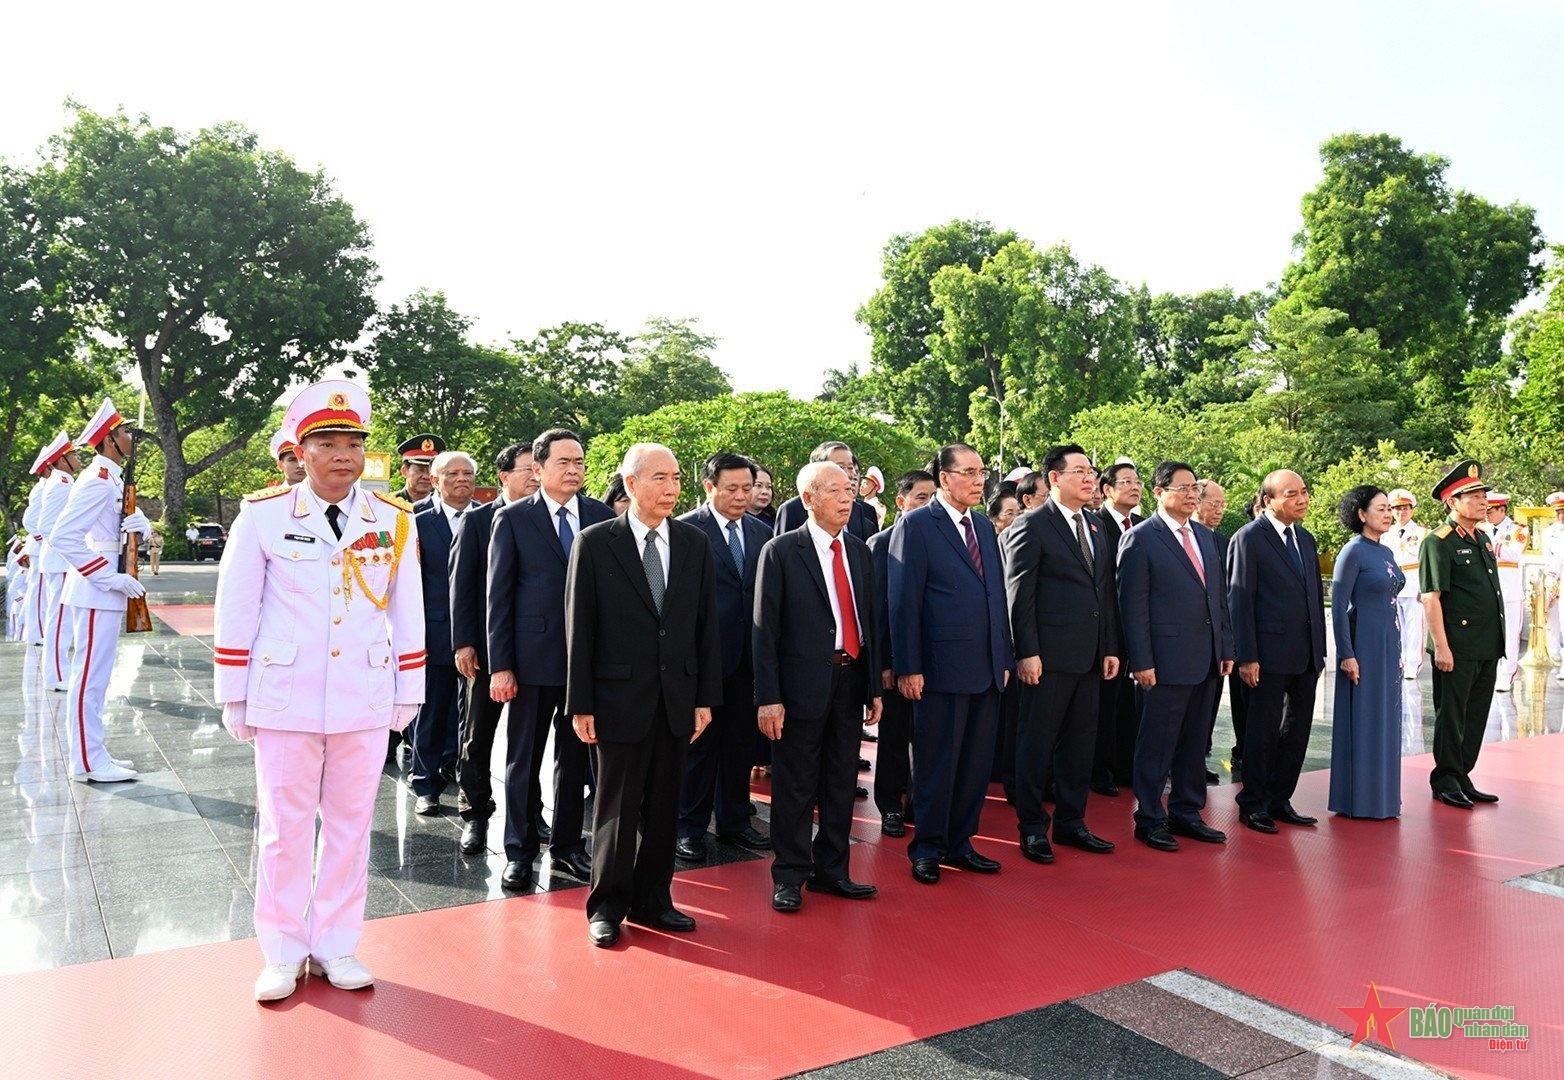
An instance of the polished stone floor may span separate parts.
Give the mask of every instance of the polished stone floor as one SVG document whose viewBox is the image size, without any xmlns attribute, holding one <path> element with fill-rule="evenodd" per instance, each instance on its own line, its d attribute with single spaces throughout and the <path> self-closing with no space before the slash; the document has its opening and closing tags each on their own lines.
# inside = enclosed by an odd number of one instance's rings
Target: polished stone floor
<svg viewBox="0 0 1564 1080">
<path fill-rule="evenodd" d="M 252 935 L 255 782 L 251 749 L 228 738 L 213 702 L 210 639 L 180 636 L 161 623 L 153 633 L 122 639 L 107 702 L 106 739 L 116 756 L 130 758 L 142 776 L 134 783 L 104 786 L 73 784 L 66 775 L 63 694 L 47 692 L 40 680 L 41 649 L 0 643 L 0 841 L 0 973 L 52 967 Z M 450 793 L 441 817 L 416 816 L 403 769 L 388 765 L 379 790 L 370 855 L 369 916 L 377 917 L 498 899 L 503 860 L 500 817 L 491 824 L 489 852 L 464 858 L 456 848 L 460 826 Z M 1564 729 L 1564 687 L 1549 674 L 1517 680 L 1514 693 L 1496 696 L 1487 737 L 1497 741 Z M 149 582 L 154 603 L 210 603 L 216 568 L 171 565 Z M 1403 753 L 1423 753 L 1431 746 L 1432 712 L 1427 667 L 1420 680 L 1406 682 Z M 1307 767 L 1329 766 L 1331 683 L 1321 685 Z M 1232 731 L 1224 702 L 1211 767 L 1225 776 Z M 539 890 L 580 887 L 572 877 L 552 873 L 545 854 L 538 865 Z M 716 862 L 756 857 L 713 841 Z M 503 736 L 494 759 L 503 763 Z"/>
</svg>

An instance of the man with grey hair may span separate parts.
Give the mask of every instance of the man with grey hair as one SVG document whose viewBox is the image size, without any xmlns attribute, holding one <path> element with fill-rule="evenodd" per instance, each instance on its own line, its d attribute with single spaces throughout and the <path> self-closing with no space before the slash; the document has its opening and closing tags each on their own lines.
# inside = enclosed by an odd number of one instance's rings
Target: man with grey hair
<svg viewBox="0 0 1564 1080">
<path fill-rule="evenodd" d="M 723 665 L 712 550 L 702 529 L 670 518 L 680 495 L 681 477 L 676 457 L 664 446 L 644 442 L 628 448 L 621 469 L 631 506 L 625 514 L 583 529 L 572 546 L 566 585 L 567 678 L 565 707 L 576 735 L 593 749 L 598 783 L 594 804 L 591 886 L 586 901 L 590 941 L 604 949 L 618 942 L 623 920 L 665 931 L 690 932 L 696 921 L 674 908 L 671 896 L 678 805 L 687 747 L 710 724 L 712 707 L 721 703 Z"/>
<path fill-rule="evenodd" d="M 879 530 L 879 520 L 872 507 L 857 496 L 860 476 L 858 461 L 853 451 L 845 442 L 828 441 L 822 443 L 811 452 L 810 463 L 829 461 L 841 467 L 851 481 L 855 495 L 847 530 L 865 542 Z M 775 532 L 779 534 L 803 527 L 809 517 L 800 495 L 796 496 L 783 504 L 777 512 Z"/>
</svg>

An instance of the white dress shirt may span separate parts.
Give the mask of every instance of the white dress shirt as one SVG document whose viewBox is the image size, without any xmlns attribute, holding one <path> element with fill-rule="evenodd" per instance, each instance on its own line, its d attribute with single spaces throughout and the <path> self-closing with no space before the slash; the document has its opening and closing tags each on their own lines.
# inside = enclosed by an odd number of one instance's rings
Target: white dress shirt
<svg viewBox="0 0 1564 1080">
<path fill-rule="evenodd" d="M 935 500 L 946 512 L 950 517 L 964 540 L 966 535 L 961 524 L 962 518 L 970 516 L 970 511 L 964 511 L 960 510 L 947 500 L 944 492 L 940 491 L 937 495 Z"/>
<path fill-rule="evenodd" d="M 835 538 L 817 525 L 812 518 L 807 520 L 806 527 L 813 542 L 825 582 L 835 624 L 835 650 L 843 650 L 843 629 L 835 581 L 834 556 L 831 546 Z M 851 595 L 853 588 L 850 568 L 847 564 L 846 542 L 842 542 L 842 557 L 850 594 L 847 603 L 855 605 L 855 596 Z M 863 632 L 860 626 L 859 638 L 862 643 Z"/>
<path fill-rule="evenodd" d="M 725 545 L 729 544 L 729 537 L 733 535 L 737 536 L 741 558 L 747 555 L 742 518 L 742 514 L 737 518 L 729 518 L 718 510 L 715 505 L 708 503 L 713 517 L 718 525 Z M 737 526 L 730 534 L 729 528 L 730 524 Z"/>
<path fill-rule="evenodd" d="M 1122 515 L 1116 509 L 1110 505 L 1105 505 L 1103 509 L 1110 515 L 1119 527 L 1121 533 L 1125 532 L 1134 527 L 1134 522 L 1130 519 L 1129 515 Z"/>
<path fill-rule="evenodd" d="M 564 509 L 571 526 L 573 537 L 579 535 L 581 528 L 579 513 L 579 499 L 574 495 L 564 504 L 556 502 L 549 497 L 541 487 L 538 493 L 547 508 L 551 522 L 557 536 L 560 532 L 559 509 Z M 665 530 L 661 535 L 666 539 L 667 534 Z M 666 558 L 665 560 L 665 579 L 666 577 Z M 644 544 L 644 540 L 639 541 Z"/>
<path fill-rule="evenodd" d="M 458 526 L 459 519 L 458 515 L 468 512 L 474 508 L 471 502 L 459 510 L 447 503 L 437 495 L 434 498 L 435 504 L 446 518 L 449 529 L 454 534 Z"/>
<path fill-rule="evenodd" d="M 667 586 L 670 566 L 670 553 L 669 544 L 670 530 L 665 517 L 658 525 L 654 533 L 657 538 L 655 548 L 661 561 L 665 587 Z M 644 559 L 646 537 L 651 531 L 632 511 L 625 514 L 636 543 L 638 558 Z"/>
<path fill-rule="evenodd" d="M 350 486 L 347 496 L 333 505 L 338 506 L 341 514 L 338 519 L 340 527 L 346 528 L 346 520 L 354 508 L 358 489 L 357 483 Z M 333 504 L 328 502 L 318 494 L 307 479 L 301 485 L 304 489 L 315 510 L 325 517 L 327 508 Z"/>
<path fill-rule="evenodd" d="M 1175 540 L 1183 548 L 1183 538 L 1181 534 L 1181 530 L 1188 528 L 1191 545 L 1195 554 L 1195 558 L 1203 575 L 1205 571 L 1204 559 L 1200 549 L 1197 535 L 1193 531 L 1193 518 L 1181 525 L 1164 510 L 1159 507 L 1157 514 L 1172 532 Z"/>
</svg>

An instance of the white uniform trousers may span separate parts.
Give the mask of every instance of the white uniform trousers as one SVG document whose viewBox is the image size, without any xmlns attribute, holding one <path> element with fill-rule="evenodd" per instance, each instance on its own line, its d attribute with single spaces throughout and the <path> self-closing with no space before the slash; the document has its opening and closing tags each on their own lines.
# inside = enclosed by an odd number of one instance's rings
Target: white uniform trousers
<svg viewBox="0 0 1564 1080">
<path fill-rule="evenodd" d="M 1496 686 L 1508 689 L 1516 674 L 1521 656 L 1521 637 L 1524 612 L 1524 602 L 1518 598 L 1512 601 L 1506 594 L 1504 604 L 1506 655 L 1500 662 Z"/>
<path fill-rule="evenodd" d="M 1401 656 L 1404 677 L 1415 678 L 1426 655 L 1425 618 L 1420 600 L 1416 597 L 1398 597 L 1397 602 L 1400 619 L 1401 637 Z"/>
<path fill-rule="evenodd" d="M 44 637 L 43 623 L 46 600 L 45 575 L 36 566 L 29 575 L 29 590 L 23 610 L 23 640 L 30 645 L 42 644 Z"/>
<path fill-rule="evenodd" d="M 63 591 L 66 579 L 66 572 L 45 574 L 44 666 L 45 680 L 51 689 L 65 689 L 70 671 L 70 657 L 74 635 L 72 621 L 63 604 Z"/>
<path fill-rule="evenodd" d="M 7 639 L 12 640 L 22 640 L 25 619 L 24 611 L 28 596 L 30 574 L 26 568 L 16 567 L 13 574 L 7 581 Z"/>
<path fill-rule="evenodd" d="M 67 606 L 64 615 L 72 620 L 74 639 L 80 643 L 70 661 L 66 708 L 69 755 L 68 767 L 72 773 L 90 771 L 110 764 L 110 756 L 104 745 L 103 726 L 103 708 L 113 669 L 118 638 L 125 616 L 123 611 Z"/>
<path fill-rule="evenodd" d="M 254 924 L 267 965 L 294 965 L 310 956 L 323 961 L 355 953 L 361 934 L 366 901 L 369 846 L 376 796 L 385 759 L 386 727 L 334 734 L 255 728 L 258 826 Z M 316 841 L 316 816 L 320 819 L 318 852 Z"/>
<path fill-rule="evenodd" d="M 1561 609 L 1564 605 L 1556 601 L 1548 610 L 1547 637 L 1550 656 L 1559 666 L 1556 670 L 1562 680 L 1564 677 L 1564 633 L 1561 633 Z"/>
</svg>

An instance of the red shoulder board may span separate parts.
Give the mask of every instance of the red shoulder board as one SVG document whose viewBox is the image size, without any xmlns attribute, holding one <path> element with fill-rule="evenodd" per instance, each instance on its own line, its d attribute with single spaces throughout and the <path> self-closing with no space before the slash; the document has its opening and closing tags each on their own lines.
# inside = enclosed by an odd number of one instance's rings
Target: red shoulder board
<svg viewBox="0 0 1564 1080">
<path fill-rule="evenodd" d="M 99 474 L 99 478 L 106 480 L 110 478 L 109 470 L 105 467 L 100 467 Z"/>
</svg>

